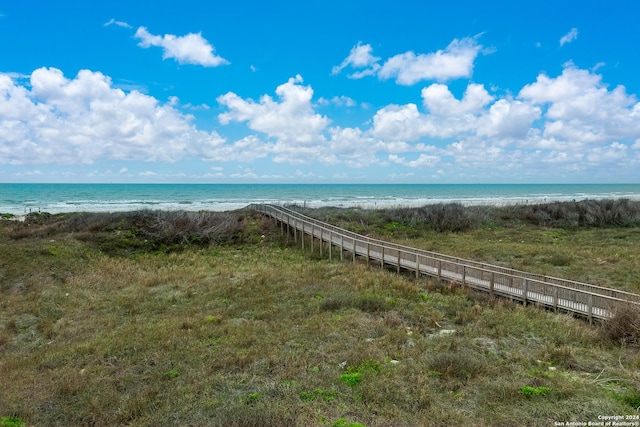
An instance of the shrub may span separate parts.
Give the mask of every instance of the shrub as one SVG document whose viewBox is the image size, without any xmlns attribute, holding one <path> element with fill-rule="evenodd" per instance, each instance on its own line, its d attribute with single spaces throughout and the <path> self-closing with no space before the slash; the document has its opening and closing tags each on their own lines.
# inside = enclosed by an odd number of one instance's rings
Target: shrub
<svg viewBox="0 0 640 427">
<path fill-rule="evenodd" d="M 613 308 L 613 314 L 611 318 L 604 322 L 601 328 L 601 335 L 605 340 L 618 343 L 624 345 L 636 347 L 640 347 L 640 305 L 630 304 L 623 304 Z"/>
</svg>

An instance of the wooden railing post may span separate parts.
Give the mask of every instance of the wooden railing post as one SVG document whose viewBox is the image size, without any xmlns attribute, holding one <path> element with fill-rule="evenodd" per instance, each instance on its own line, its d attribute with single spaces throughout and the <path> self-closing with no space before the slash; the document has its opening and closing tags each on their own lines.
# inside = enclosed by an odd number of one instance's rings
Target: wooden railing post
<svg viewBox="0 0 640 427">
<path fill-rule="evenodd" d="M 462 286 L 465 287 L 466 283 L 466 265 L 463 265 L 462 278 Z"/>
<path fill-rule="evenodd" d="M 356 240 L 355 238 L 351 238 L 353 239 L 353 256 L 352 261 L 355 262 L 356 260 Z"/>
<path fill-rule="evenodd" d="M 523 289 L 523 303 L 526 307 L 527 304 L 528 284 L 528 279 L 525 278 L 524 280 Z"/>
<path fill-rule="evenodd" d="M 442 278 L 442 261 L 440 260 L 438 260 L 438 279 L 441 280 Z"/>
<path fill-rule="evenodd" d="M 367 241 L 366 252 L 366 256 L 367 264 L 369 264 L 370 260 L 370 243 L 371 242 Z"/>
<path fill-rule="evenodd" d="M 344 260 L 344 237 L 341 233 L 340 246 L 340 257 L 341 261 Z"/>
<path fill-rule="evenodd" d="M 593 323 L 593 296 L 590 292 L 587 296 L 587 309 L 588 309 L 587 313 L 590 325 L 591 324 Z"/>
<path fill-rule="evenodd" d="M 288 245 L 289 243 L 291 231 L 290 232 L 289 217 L 287 217 L 287 233 L 286 244 Z"/>
<path fill-rule="evenodd" d="M 329 258 L 331 262 L 332 260 L 332 256 L 333 238 L 333 231 L 330 231 L 330 233 L 329 240 L 330 238 L 329 245 Z"/>
<path fill-rule="evenodd" d="M 401 267 L 401 252 L 398 248 L 397 253 L 397 273 L 400 273 Z"/>
<path fill-rule="evenodd" d="M 381 268 L 384 268 L 385 248 L 385 246 L 383 245 L 381 245 Z"/>
<path fill-rule="evenodd" d="M 553 301 L 553 306 L 554 312 L 558 313 L 558 302 L 559 288 L 554 286 Z"/>
<path fill-rule="evenodd" d="M 415 268 L 416 277 L 417 279 L 420 275 L 420 269 L 419 258 L 419 254 L 417 253 L 415 253 L 415 264 L 416 270 Z"/>
<path fill-rule="evenodd" d="M 490 283 L 490 294 L 493 298 L 494 294 L 494 272 L 491 272 Z"/>
<path fill-rule="evenodd" d="M 304 225 L 305 225 L 304 221 L 302 221 L 302 226 L 301 243 L 302 241 L 301 246 L 302 250 L 304 250 L 305 244 L 305 229 Z"/>
</svg>

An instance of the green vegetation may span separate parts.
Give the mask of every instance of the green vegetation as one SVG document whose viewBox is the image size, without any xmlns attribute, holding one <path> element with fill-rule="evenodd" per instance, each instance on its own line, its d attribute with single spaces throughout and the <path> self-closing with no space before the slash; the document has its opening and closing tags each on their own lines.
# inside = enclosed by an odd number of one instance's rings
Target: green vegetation
<svg viewBox="0 0 640 427">
<path fill-rule="evenodd" d="M 24 426 L 24 422 L 20 419 L 15 417 L 0 417 L 0 427 L 20 427 Z"/>
<path fill-rule="evenodd" d="M 519 394 L 526 397 L 530 397 L 545 396 L 551 393 L 551 388 L 543 386 L 534 387 L 528 386 L 523 386 L 518 389 Z"/>
<path fill-rule="evenodd" d="M 559 420 L 593 420 L 602 414 L 635 414 L 640 403 L 640 360 L 634 312 L 619 313 L 618 322 L 596 327 L 581 320 L 479 295 L 471 295 L 427 278 L 416 279 L 359 263 L 332 261 L 286 245 L 273 223 L 251 213 L 163 213 L 152 211 L 112 214 L 36 215 L 23 221 L 0 221 L 0 425 L 261 426 L 475 426 L 550 425 Z M 570 229 L 528 224 L 482 226 L 468 231 L 438 233 L 423 223 L 408 224 L 396 218 L 405 227 L 368 224 L 360 220 L 341 223 L 364 232 L 456 254 L 455 248 L 474 257 L 506 256 L 505 263 L 527 258 L 536 247 L 540 257 L 526 265 L 527 269 L 547 268 L 570 276 L 581 257 L 609 259 L 603 264 L 584 262 L 587 275 L 600 278 L 622 269 L 618 277 L 633 277 L 626 264 L 638 264 L 640 233 L 637 227 L 584 228 Z M 637 281 L 615 283 L 632 288 Z M 513 238 L 506 247 L 497 240 Z"/>
</svg>

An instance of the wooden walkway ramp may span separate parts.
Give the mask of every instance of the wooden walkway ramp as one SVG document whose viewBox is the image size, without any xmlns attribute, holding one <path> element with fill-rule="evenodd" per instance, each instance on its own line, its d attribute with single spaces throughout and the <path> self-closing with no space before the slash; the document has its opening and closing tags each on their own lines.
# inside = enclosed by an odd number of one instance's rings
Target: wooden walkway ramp
<svg viewBox="0 0 640 427">
<path fill-rule="evenodd" d="M 392 266 L 399 270 L 414 272 L 416 276 L 427 275 L 456 282 L 466 287 L 519 301 L 525 304 L 532 303 L 558 311 L 569 312 L 586 317 L 590 322 L 597 318 L 603 320 L 610 317 L 613 309 L 617 306 L 627 304 L 640 305 L 640 295 L 590 284 L 535 274 L 440 254 L 433 252 L 369 238 L 312 218 L 281 206 L 262 204 L 252 204 L 247 207 L 272 218 L 280 225 L 282 231 L 292 235 L 296 242 L 300 242 L 303 248 L 307 245 L 313 250 L 316 244 L 321 253 L 326 250 L 330 259 L 336 255 L 342 259 L 349 255 L 355 262 L 357 256 L 363 258 L 370 262 L 379 262 L 381 266 Z"/>
</svg>

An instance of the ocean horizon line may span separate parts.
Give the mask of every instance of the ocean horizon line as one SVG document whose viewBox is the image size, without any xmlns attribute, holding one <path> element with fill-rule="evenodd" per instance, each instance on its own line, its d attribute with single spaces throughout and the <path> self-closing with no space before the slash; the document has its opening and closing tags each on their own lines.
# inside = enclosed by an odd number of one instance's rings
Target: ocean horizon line
<svg viewBox="0 0 640 427">
<path fill-rule="evenodd" d="M 268 203 L 282 205 L 301 205 L 309 207 L 321 207 L 325 206 L 366 208 L 415 207 L 431 204 L 456 202 L 468 205 L 498 205 L 593 199 L 627 199 L 640 200 L 640 184 L 402 184 L 317 184 L 305 183 L 283 184 L 262 183 L 256 184 L 172 184 L 150 183 L 122 184 L 93 183 L 61 184 L 12 183 L 0 185 L 0 213 L 25 214 L 33 210 L 55 213 L 89 211 L 127 211 L 152 208 L 163 210 L 208 210 L 221 211 L 238 209 L 253 203 Z"/>
</svg>

